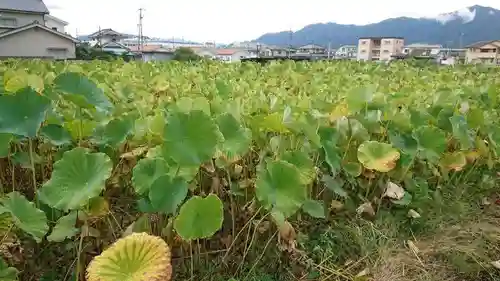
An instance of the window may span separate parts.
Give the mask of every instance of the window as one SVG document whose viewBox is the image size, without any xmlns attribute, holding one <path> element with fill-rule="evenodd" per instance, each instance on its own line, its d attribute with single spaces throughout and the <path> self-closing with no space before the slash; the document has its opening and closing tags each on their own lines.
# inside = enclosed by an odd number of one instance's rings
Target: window
<svg viewBox="0 0 500 281">
<path fill-rule="evenodd" d="M 362 46 L 363 45 L 366 45 L 367 41 L 365 40 L 361 41 Z"/>
<path fill-rule="evenodd" d="M 383 50 L 384 53 L 389 53 L 389 50 Z"/>
<path fill-rule="evenodd" d="M 14 18 L 0 18 L 0 26 L 11 27 L 16 27 L 17 25 L 17 20 Z"/>
<path fill-rule="evenodd" d="M 391 44 L 391 41 L 389 40 L 385 40 L 383 41 L 385 45 Z"/>
<path fill-rule="evenodd" d="M 361 53 L 366 53 L 366 50 L 361 50 Z"/>
<path fill-rule="evenodd" d="M 57 31 L 58 31 L 57 27 L 52 27 L 52 30 Z"/>
</svg>

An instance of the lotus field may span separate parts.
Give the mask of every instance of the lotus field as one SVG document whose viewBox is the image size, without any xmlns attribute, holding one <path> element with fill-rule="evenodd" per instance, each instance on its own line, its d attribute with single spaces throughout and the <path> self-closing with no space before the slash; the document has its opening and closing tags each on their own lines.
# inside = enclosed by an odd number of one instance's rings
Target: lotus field
<svg viewBox="0 0 500 281">
<path fill-rule="evenodd" d="M 397 216 L 402 228 L 422 231 L 426 221 L 433 219 L 429 208 L 434 208 L 449 190 L 464 190 L 462 186 L 472 186 L 465 197 L 496 187 L 500 147 L 500 72 L 486 68 L 439 68 L 435 66 L 417 67 L 402 63 L 388 65 L 322 62 L 286 62 L 269 64 L 167 63 L 84 62 L 0 61 L 0 240 L 0 280 L 98 280 L 102 281 L 179 280 L 224 280 L 202 276 L 199 265 L 220 258 L 217 270 L 230 272 L 237 280 L 248 280 L 271 248 L 280 248 L 282 258 L 293 259 L 307 247 L 299 238 L 314 232 L 313 225 L 333 226 L 340 220 L 369 222 Z M 313 257 L 296 275 L 268 280 L 358 280 L 348 270 L 323 271 Z M 298 279 L 313 271 L 318 275 L 311 279 Z"/>
</svg>

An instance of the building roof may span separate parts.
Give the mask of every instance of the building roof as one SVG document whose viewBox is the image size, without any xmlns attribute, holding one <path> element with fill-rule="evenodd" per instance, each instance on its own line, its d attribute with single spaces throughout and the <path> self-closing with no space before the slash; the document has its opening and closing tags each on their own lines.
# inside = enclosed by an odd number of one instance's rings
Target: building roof
<svg viewBox="0 0 500 281">
<path fill-rule="evenodd" d="M 304 46 L 299 47 L 299 49 L 326 49 L 322 46 L 321 46 L 313 44 L 309 44 Z"/>
<path fill-rule="evenodd" d="M 0 0 L 0 10 L 8 10 L 28 12 L 37 13 L 49 13 L 49 11 L 46 6 L 42 0 Z"/>
<path fill-rule="evenodd" d="M 18 33 L 34 28 L 39 28 L 44 30 L 55 35 L 59 36 L 77 43 L 80 41 L 67 34 L 59 32 L 47 27 L 44 25 L 42 25 L 36 21 L 33 23 L 19 27 L 15 29 L 9 30 L 2 33 L 0 33 L 0 40 L 5 37 L 17 34 Z"/>
<path fill-rule="evenodd" d="M 108 35 L 114 35 L 122 37 L 129 37 L 129 35 L 121 33 L 109 28 L 105 29 L 102 29 L 93 33 L 87 36 L 90 38 L 96 38 Z"/>
<path fill-rule="evenodd" d="M 407 48 L 433 48 L 437 49 L 442 48 L 442 45 L 436 44 L 417 43 L 416 43 L 412 44 L 410 44 L 404 47 Z"/>
<path fill-rule="evenodd" d="M 173 50 L 164 48 L 162 45 L 144 45 L 141 51 L 138 46 L 134 46 L 130 47 L 130 50 L 133 52 L 152 53 L 171 53 L 175 52 Z"/>
<path fill-rule="evenodd" d="M 391 39 L 399 39 L 404 40 L 404 37 L 392 36 L 384 36 L 386 37 L 382 36 L 383 37 L 378 36 L 380 37 L 361 37 L 358 39 L 369 39 L 374 40 Z"/>
<path fill-rule="evenodd" d="M 217 49 L 216 52 L 217 55 L 232 55 L 238 52 L 243 51 L 245 50 L 237 49 Z"/>
<path fill-rule="evenodd" d="M 53 16 L 49 14 L 46 14 L 45 17 L 45 19 L 49 19 L 57 22 L 63 25 L 68 25 L 69 23 L 63 20 Z"/>
<path fill-rule="evenodd" d="M 500 40 L 491 40 L 489 41 L 480 41 L 470 45 L 466 46 L 466 48 L 479 48 L 489 44 L 496 45 L 494 46 L 500 47 Z"/>
</svg>

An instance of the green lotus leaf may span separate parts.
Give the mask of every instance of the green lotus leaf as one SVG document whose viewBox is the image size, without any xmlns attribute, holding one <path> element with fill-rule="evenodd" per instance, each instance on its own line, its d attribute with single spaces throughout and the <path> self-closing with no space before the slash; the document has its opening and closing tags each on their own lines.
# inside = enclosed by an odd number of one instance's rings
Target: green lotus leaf
<svg viewBox="0 0 500 281">
<path fill-rule="evenodd" d="M 132 183 L 135 190 L 137 194 L 143 194 L 149 191 L 154 181 L 163 175 L 165 175 L 168 173 L 169 169 L 167 162 L 160 158 L 153 158 L 151 159 L 145 158 L 140 160 L 134 168 L 133 171 Z"/>
<path fill-rule="evenodd" d="M 345 163 L 342 167 L 345 172 L 353 177 L 357 177 L 361 175 L 363 167 L 362 166 L 360 163 L 352 162 L 347 162 L 349 163 Z"/>
<path fill-rule="evenodd" d="M 27 200 L 23 195 L 16 191 L 8 194 L 5 198 L 0 199 L 0 214 L 4 213 L 8 213 L 11 215 L 13 223 L 18 227 L 33 237 L 36 242 L 41 242 L 42 238 L 45 236 L 49 229 L 47 222 L 47 218 L 44 212 L 35 207 L 34 203 Z"/>
<path fill-rule="evenodd" d="M 153 281 L 167 281 L 171 280 L 172 271 L 171 260 L 171 251 L 167 244 L 161 238 L 143 233 L 133 233 L 120 239 L 107 249 L 100 255 L 95 257 L 90 263 L 86 271 L 87 281 L 140 281 L 144 280 Z"/>
<path fill-rule="evenodd" d="M 413 131 L 413 137 L 417 140 L 420 153 L 426 158 L 433 161 L 439 159 L 446 149 L 446 137 L 445 133 L 441 130 L 437 128 L 429 126 L 423 126 Z"/>
<path fill-rule="evenodd" d="M 315 218 L 325 218 L 325 209 L 323 203 L 319 201 L 312 200 L 308 200 L 303 204 L 302 209 L 311 216 Z"/>
<path fill-rule="evenodd" d="M 199 239 L 208 238 L 212 236 L 221 229 L 223 221 L 223 205 L 221 200 L 214 194 L 211 194 L 204 198 L 197 196 L 193 196 L 185 203 L 181 207 L 178 215 L 175 220 L 174 225 L 175 230 L 183 240 L 188 241 Z"/>
<path fill-rule="evenodd" d="M 11 134 L 1 133 L 0 134 L 0 158 L 6 157 L 9 155 L 10 145 L 11 140 L 12 142 L 13 137 Z"/>
<path fill-rule="evenodd" d="M 17 281 L 19 272 L 16 268 L 12 267 L 9 267 L 7 263 L 1 258 L 0 259 L 0 280 L 3 281 Z"/>
<path fill-rule="evenodd" d="M 95 107 L 97 109 L 104 111 L 109 111 L 112 107 L 111 103 L 104 93 L 102 89 L 98 88 L 96 84 L 92 81 L 78 73 L 69 72 L 61 74 L 54 79 L 55 88 L 65 93 L 64 97 L 75 103 L 76 105 L 87 108 Z"/>
<path fill-rule="evenodd" d="M 252 138 L 251 132 L 249 129 L 243 128 L 239 122 L 229 113 L 225 113 L 217 117 L 216 121 L 220 131 L 224 137 L 224 141 L 220 145 L 220 149 L 221 151 L 227 159 L 235 159 L 242 156 L 248 152 L 251 146 Z"/>
<path fill-rule="evenodd" d="M 69 144 L 73 141 L 71 135 L 63 126 L 55 124 L 50 124 L 41 128 L 40 133 L 40 134 L 48 140 L 52 144 L 56 146 L 60 146 Z"/>
<path fill-rule="evenodd" d="M 405 153 L 411 155 L 415 155 L 417 152 L 418 148 L 418 144 L 416 140 L 409 134 L 400 133 L 394 132 L 389 132 L 389 137 L 391 144 Z"/>
<path fill-rule="evenodd" d="M 467 160 L 465 154 L 465 153 L 458 151 L 460 152 L 447 153 L 444 155 L 440 161 L 440 165 L 443 169 L 447 170 L 460 171 L 467 165 Z"/>
<path fill-rule="evenodd" d="M 396 167 L 396 163 L 400 156 L 399 151 L 394 148 L 391 144 L 382 143 L 375 141 L 364 141 L 358 148 L 357 158 L 363 165 L 367 169 L 373 170 L 381 172 L 388 172 Z"/>
<path fill-rule="evenodd" d="M 36 136 L 41 124 L 44 120 L 46 111 L 50 108 L 50 99 L 40 95 L 30 88 L 25 88 L 12 95 L 0 95 L 0 133 L 8 133 L 32 138 Z"/>
<path fill-rule="evenodd" d="M 471 134 L 470 134 L 468 126 L 467 121 L 464 116 L 459 116 L 455 115 L 455 116 L 449 118 L 450 121 L 452 126 L 453 131 L 453 135 L 456 139 L 460 141 L 461 146 L 462 150 L 466 150 L 470 149 L 473 145 L 473 139 Z"/>
<path fill-rule="evenodd" d="M 75 227 L 77 219 L 78 214 L 75 210 L 67 215 L 60 218 L 56 223 L 53 229 L 51 234 L 47 238 L 47 240 L 53 242 L 61 242 L 68 238 L 74 237 L 79 231 L 79 229 Z"/>
<path fill-rule="evenodd" d="M 467 121 L 468 125 L 472 128 L 476 128 L 477 129 L 482 127 L 485 123 L 485 119 L 484 112 L 479 108 L 472 108 L 467 114 Z"/>
<path fill-rule="evenodd" d="M 270 210 L 273 209 L 282 213 L 287 217 L 291 216 L 300 208 L 307 198 L 307 188 L 301 183 L 300 172 L 294 165 L 282 160 L 276 161 L 268 161 L 265 167 L 261 167 L 258 172 L 256 184 L 256 196 L 261 203 Z"/>
<path fill-rule="evenodd" d="M 165 151 L 171 159 L 180 165 L 193 166 L 198 166 L 202 163 L 211 159 L 215 153 L 218 142 L 218 132 L 217 127 L 210 117 L 201 111 L 192 111 L 188 114 L 182 113 L 174 113 L 168 118 L 168 122 L 165 128 L 164 137 L 165 140 L 163 146 Z"/>
<path fill-rule="evenodd" d="M 97 144 L 106 144 L 112 146 L 117 146 L 126 141 L 128 137 L 132 134 L 132 130 L 134 126 L 133 120 L 129 117 L 122 118 L 115 118 L 110 121 L 105 125 L 101 127 L 96 128 L 93 138 Z"/>
<path fill-rule="evenodd" d="M 341 168 L 341 164 L 342 160 L 341 151 L 338 147 L 339 146 L 335 145 L 333 141 L 322 141 L 322 146 L 325 157 L 325 159 L 330 168 L 333 173 L 337 173 Z"/>
<path fill-rule="evenodd" d="M 149 198 L 152 205 L 157 211 L 162 212 L 166 214 L 175 214 L 178 207 L 184 200 L 187 196 L 189 187 L 187 182 L 183 179 L 178 177 L 176 178 L 172 178 L 168 175 L 163 175 L 156 179 L 151 186 L 149 193 Z"/>
<path fill-rule="evenodd" d="M 336 179 L 330 176 L 326 175 L 322 176 L 322 180 L 328 189 L 337 195 L 341 197 L 346 198 L 348 197 L 348 194 L 343 187 L 345 182 L 341 179 Z"/>
<path fill-rule="evenodd" d="M 290 151 L 286 152 L 282 155 L 281 159 L 293 165 L 298 169 L 300 173 L 301 183 L 304 184 L 309 184 L 315 179 L 316 175 L 314 164 L 312 160 L 306 152 L 295 150 L 297 151 Z"/>
<path fill-rule="evenodd" d="M 70 210 L 75 210 L 87 204 L 88 200 L 99 195 L 105 187 L 105 181 L 110 177 L 112 169 L 112 163 L 108 156 L 102 153 L 90 153 L 87 149 L 79 147 L 64 153 L 62 159 L 55 163 L 51 179 L 46 182 L 38 192 L 39 199 L 51 207 L 65 211 Z"/>
</svg>

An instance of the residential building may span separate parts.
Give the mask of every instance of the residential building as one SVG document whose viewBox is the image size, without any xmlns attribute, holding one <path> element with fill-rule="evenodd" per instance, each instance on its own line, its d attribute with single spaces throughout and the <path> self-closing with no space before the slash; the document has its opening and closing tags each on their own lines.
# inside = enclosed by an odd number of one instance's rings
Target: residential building
<svg viewBox="0 0 500 281">
<path fill-rule="evenodd" d="M 400 37 L 365 37 L 359 39 L 358 46 L 358 54 L 357 59 L 363 61 L 379 61 L 377 60 L 386 61 L 391 60 L 391 56 L 397 55 L 402 53 L 404 45 L 404 38 Z"/>
<path fill-rule="evenodd" d="M 174 51 L 173 49 L 169 49 L 160 45 L 144 45 L 142 49 L 140 50 L 136 47 L 132 47 L 129 49 L 133 52 L 140 53 L 141 55 L 142 61 L 146 62 L 153 61 L 163 61 L 172 60 L 174 56 Z"/>
<path fill-rule="evenodd" d="M 491 41 L 483 41 L 475 43 L 466 47 L 466 53 L 465 57 L 466 63 L 477 63 L 494 64 L 498 64 L 499 53 L 500 47 L 500 40 L 493 40 Z"/>
<path fill-rule="evenodd" d="M 403 54 L 411 56 L 436 56 L 440 53 L 442 49 L 442 45 L 435 44 L 415 43 L 416 44 L 411 44 L 404 47 L 403 50 Z"/>
<path fill-rule="evenodd" d="M 335 58 L 342 59 L 349 59 L 356 58 L 357 54 L 357 46 L 353 45 L 344 45 L 340 47 L 339 47 L 334 54 Z"/>
<path fill-rule="evenodd" d="M 63 33 L 67 33 L 66 31 L 66 27 L 68 24 L 68 22 L 64 21 L 49 14 L 48 14 L 44 16 L 45 24 L 45 25 L 53 30 Z"/>
<path fill-rule="evenodd" d="M 321 46 L 312 44 L 308 44 L 310 45 L 307 45 L 299 47 L 297 53 L 304 54 L 325 54 L 327 53 L 327 49 Z"/>
<path fill-rule="evenodd" d="M 114 42 L 110 41 L 103 44 L 100 47 L 101 50 L 107 52 L 112 53 L 116 55 L 122 55 L 122 54 L 131 52 L 131 48 L 128 47 L 124 45 L 119 42 Z"/>
<path fill-rule="evenodd" d="M 50 13 L 42 0 L 2 0 L 0 3 L 0 58 L 18 57 L 25 58 L 67 59 L 76 57 L 76 46 L 77 40 L 69 35 L 54 29 L 50 26 L 46 26 L 46 22 L 45 17 Z"/>
<path fill-rule="evenodd" d="M 102 29 L 91 34 L 87 36 L 91 41 L 92 45 L 97 44 L 102 45 L 106 44 L 110 42 L 120 42 L 125 39 L 129 38 L 132 36 L 125 34 L 121 33 L 109 28 L 105 29 Z"/>
<path fill-rule="evenodd" d="M 215 59 L 230 63 L 239 61 L 243 58 L 245 58 L 250 57 L 250 53 L 247 50 L 243 49 L 217 49 L 215 50 L 216 52 Z"/>
</svg>

